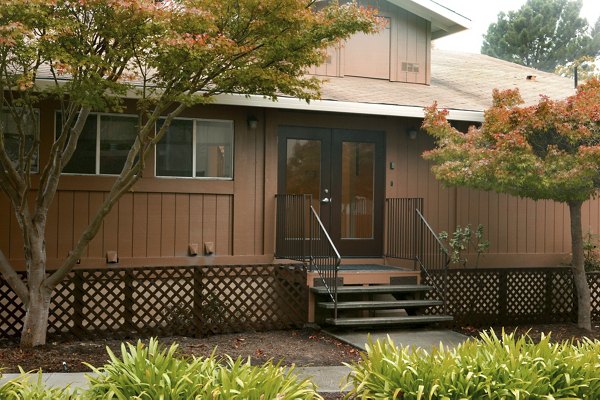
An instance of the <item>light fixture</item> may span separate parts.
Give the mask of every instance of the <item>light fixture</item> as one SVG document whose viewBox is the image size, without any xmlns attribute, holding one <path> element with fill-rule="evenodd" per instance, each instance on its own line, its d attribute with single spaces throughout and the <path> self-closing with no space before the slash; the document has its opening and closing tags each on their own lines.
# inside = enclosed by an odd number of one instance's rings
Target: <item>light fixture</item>
<svg viewBox="0 0 600 400">
<path fill-rule="evenodd" d="M 409 139 L 414 140 L 417 138 L 418 132 L 417 128 L 413 127 L 409 127 L 408 129 L 407 127 L 406 133 L 409 138 Z"/>
<path fill-rule="evenodd" d="M 247 123 L 248 129 L 253 130 L 254 130 L 257 128 L 258 124 L 258 120 L 254 115 L 250 115 L 247 119 Z"/>
</svg>

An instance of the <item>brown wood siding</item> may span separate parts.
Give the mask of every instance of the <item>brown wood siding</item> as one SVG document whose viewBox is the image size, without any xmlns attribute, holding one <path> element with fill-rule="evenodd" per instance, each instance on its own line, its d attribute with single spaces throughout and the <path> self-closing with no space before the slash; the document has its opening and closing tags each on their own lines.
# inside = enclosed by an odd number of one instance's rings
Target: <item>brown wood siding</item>
<svg viewBox="0 0 600 400">
<path fill-rule="evenodd" d="M 395 81 L 425 84 L 429 84 L 431 79 L 430 72 L 431 68 L 430 61 L 431 43 L 430 22 L 399 7 L 386 2 L 360 1 L 363 5 L 375 7 L 381 16 L 390 20 L 388 26 L 376 34 L 366 35 L 359 33 L 348 39 L 344 45 L 338 48 L 331 48 L 327 50 L 327 61 L 321 65 L 310 68 L 308 72 L 312 74 L 326 76 L 354 76 L 384 79 Z M 418 72 L 410 71 L 403 67 L 403 63 L 418 66 Z"/>
<path fill-rule="evenodd" d="M 83 259 L 103 259 L 109 250 L 117 251 L 120 259 L 143 258 L 160 258 L 187 257 L 189 243 L 197 243 L 202 247 L 203 241 L 215 242 L 216 256 L 232 255 L 231 222 L 233 207 L 233 195 L 206 194 L 130 193 L 124 195 L 105 219 L 97 235 L 90 244 Z M 67 191 L 59 191 L 54 202 L 49 215 L 46 241 L 49 264 L 54 265 L 66 257 L 98 206 L 105 193 L 95 193 Z M 0 196 L 1 219 L 10 223 L 0 225 L 0 245 L 2 249 L 9 249 L 7 257 L 14 260 L 23 259 L 22 239 L 16 225 L 16 218 L 7 216 L 14 213 L 4 196 Z"/>
<path fill-rule="evenodd" d="M 214 106 L 190 111 L 187 115 L 208 118 L 233 119 L 235 124 L 234 180 L 214 180 L 154 178 L 152 169 L 147 170 L 132 192 L 125 195 L 111 212 L 82 257 L 82 267 L 104 265 L 106 250 L 118 251 L 122 265 L 196 264 L 250 262 L 269 262 L 274 252 L 275 203 L 274 199 L 277 189 L 277 127 L 281 125 L 298 125 L 335 128 L 381 130 L 386 132 L 386 197 L 424 197 L 424 213 L 436 231 L 452 231 L 459 225 L 483 223 L 491 245 L 489 254 L 483 260 L 483 265 L 551 265 L 567 260 L 570 249 L 569 214 L 566 206 L 550 201 L 533 201 L 500 194 L 444 187 L 430 173 L 431 164 L 421 157 L 422 152 L 433 146 L 433 140 L 421 131 L 415 140 L 408 139 L 407 129 L 420 126 L 420 121 L 416 119 L 252 109 Z M 49 211 L 46 243 L 49 266 L 55 266 L 64 259 L 101 204 L 115 177 L 63 176 L 60 188 Z M 0 195 L 0 247 L 10 259 L 22 266 L 23 245 L 19 228 L 6 196 Z M 600 233 L 600 200 L 585 203 L 583 217 L 583 232 Z M 214 256 L 188 257 L 188 243 L 197 243 L 202 254 L 205 242 L 214 242 Z M 259 127 L 251 132 L 246 129 L 246 117 L 251 114 L 259 118 Z M 42 112 L 42 120 L 48 121 L 46 114 Z"/>
<path fill-rule="evenodd" d="M 81 267 L 104 265 L 107 250 L 117 251 L 121 265 L 197 264 L 216 263 L 237 263 L 244 259 L 250 262 L 269 262 L 273 249 L 265 255 L 265 225 L 264 116 L 261 109 L 220 106 L 199 106 L 188 110 L 182 117 L 234 120 L 234 180 L 154 178 L 154 157 L 148 158 L 144 175 L 136 184 L 131 192 L 124 195 L 105 219 L 99 231 L 82 256 Z M 48 214 L 46 245 L 49 266 L 56 266 L 66 257 L 83 231 L 88 225 L 116 179 L 110 176 L 91 176 L 63 175 L 57 192 Z M 7 198 L 0 193 L 0 247 L 11 261 L 21 268 L 23 264 L 23 245 L 19 228 Z M 53 130 L 55 106 L 45 103 L 40 106 L 43 135 L 40 158 L 46 160 Z M 249 131 L 246 121 L 250 114 L 259 118 L 259 128 Z M 199 257 L 188 256 L 189 243 L 198 243 Z M 203 255 L 205 242 L 213 242 L 215 253 L 210 256 Z M 38 175 L 32 175 L 33 193 L 38 185 Z M 127 102 L 128 111 L 133 112 L 134 104 Z"/>
<path fill-rule="evenodd" d="M 480 223 L 484 224 L 486 237 L 491 241 L 488 254 L 483 258 L 481 265 L 496 266 L 521 266 L 556 265 L 569 261 L 570 243 L 569 209 L 563 204 L 547 200 L 535 201 L 492 192 L 484 192 L 463 188 L 446 188 L 437 182 L 430 171 L 431 165 L 420 157 L 423 151 L 432 147 L 433 143 L 431 138 L 420 132 L 416 140 L 409 140 L 406 131 L 415 124 L 416 120 L 405 120 L 399 122 L 393 129 L 388 131 L 387 147 L 387 197 L 423 197 L 425 216 L 437 232 L 444 230 L 453 231 L 457 225 L 463 226 L 470 224 L 474 227 Z M 584 232 L 600 233 L 600 200 L 595 199 L 584 203 L 582 216 Z M 389 169 L 389 162 L 394 162 L 396 167 L 393 171 Z"/>
</svg>

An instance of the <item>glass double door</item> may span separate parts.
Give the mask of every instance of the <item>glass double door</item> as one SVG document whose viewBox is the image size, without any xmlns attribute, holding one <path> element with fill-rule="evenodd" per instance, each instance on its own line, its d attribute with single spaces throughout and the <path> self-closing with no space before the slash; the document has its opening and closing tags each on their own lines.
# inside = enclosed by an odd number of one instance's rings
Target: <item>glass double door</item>
<svg viewBox="0 0 600 400">
<path fill-rule="evenodd" d="M 314 206 L 331 236 L 342 257 L 350 256 L 359 257 L 382 257 L 385 157 L 383 132 L 374 131 L 282 126 L 279 130 L 279 171 L 278 192 L 288 194 L 311 194 Z"/>
</svg>

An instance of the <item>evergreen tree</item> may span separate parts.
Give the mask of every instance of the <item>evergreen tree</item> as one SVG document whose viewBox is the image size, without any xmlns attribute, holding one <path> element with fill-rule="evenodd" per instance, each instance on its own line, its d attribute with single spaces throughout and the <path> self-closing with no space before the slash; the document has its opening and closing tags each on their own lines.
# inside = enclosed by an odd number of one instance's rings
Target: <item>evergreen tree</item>
<svg viewBox="0 0 600 400">
<path fill-rule="evenodd" d="M 483 54 L 550 72 L 554 71 L 557 66 L 566 64 L 585 55 L 596 55 L 600 49 L 598 39 L 594 41 L 592 35 L 597 29 L 591 31 L 586 19 L 579 17 L 582 5 L 582 0 L 529 0 L 519 10 L 499 13 L 497 22 L 491 24 L 484 36 L 484 40 L 481 50 Z M 597 23 L 595 28 L 600 28 Z"/>
</svg>

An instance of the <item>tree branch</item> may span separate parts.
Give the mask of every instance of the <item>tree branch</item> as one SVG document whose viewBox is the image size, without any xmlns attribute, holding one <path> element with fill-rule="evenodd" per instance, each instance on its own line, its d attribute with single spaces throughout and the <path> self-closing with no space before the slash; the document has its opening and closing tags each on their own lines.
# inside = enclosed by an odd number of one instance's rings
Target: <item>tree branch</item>
<svg viewBox="0 0 600 400">
<path fill-rule="evenodd" d="M 27 307 L 29 300 L 28 288 L 21 278 L 18 275 L 5 256 L 2 250 L 0 248 L 0 272 L 4 278 L 10 286 L 15 292 L 22 301 L 24 306 Z"/>
</svg>

